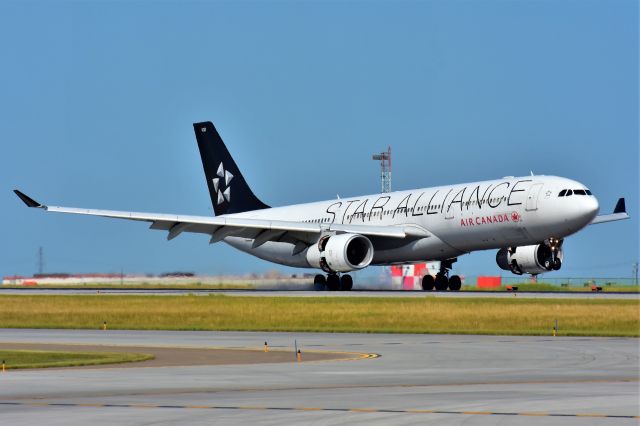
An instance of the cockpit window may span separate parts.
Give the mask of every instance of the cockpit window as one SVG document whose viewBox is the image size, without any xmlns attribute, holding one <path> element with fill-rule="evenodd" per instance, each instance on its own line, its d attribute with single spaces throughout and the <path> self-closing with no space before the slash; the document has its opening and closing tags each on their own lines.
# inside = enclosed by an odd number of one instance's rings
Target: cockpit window
<svg viewBox="0 0 640 426">
<path fill-rule="evenodd" d="M 562 189 L 558 195 L 558 197 L 562 197 L 574 195 L 592 195 L 591 191 L 587 189 L 577 189 L 573 190 L 569 189 Z"/>
</svg>

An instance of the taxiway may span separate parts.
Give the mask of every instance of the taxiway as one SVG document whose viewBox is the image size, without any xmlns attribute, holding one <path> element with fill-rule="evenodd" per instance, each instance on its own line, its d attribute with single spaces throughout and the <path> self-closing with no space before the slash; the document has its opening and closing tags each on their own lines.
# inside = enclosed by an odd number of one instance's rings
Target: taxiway
<svg viewBox="0 0 640 426">
<path fill-rule="evenodd" d="M 323 361 L 189 366 L 106 368 L 10 371 L 0 376 L 0 411 L 6 424 L 114 424 L 185 423 L 189 424 L 238 423 L 283 424 L 319 422 L 323 424 L 421 424 L 608 425 L 637 424 L 639 413 L 639 340 L 630 338 L 597 338 L 425 335 L 223 332 L 18 330 L 0 330 L 0 341 L 7 342 L 186 348 L 260 348 L 266 339 L 274 349 L 292 351 L 295 340 L 302 351 L 315 350 L 374 353 L 380 357 L 346 361 Z"/>
</svg>

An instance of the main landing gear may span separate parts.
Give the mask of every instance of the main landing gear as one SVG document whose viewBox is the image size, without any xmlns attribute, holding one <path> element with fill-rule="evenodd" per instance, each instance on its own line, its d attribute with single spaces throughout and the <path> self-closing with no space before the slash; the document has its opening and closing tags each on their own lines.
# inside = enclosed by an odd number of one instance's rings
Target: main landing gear
<svg viewBox="0 0 640 426">
<path fill-rule="evenodd" d="M 456 258 L 440 262 L 441 263 L 440 271 L 436 274 L 435 278 L 429 274 L 425 275 L 422 280 L 422 287 L 424 291 L 430 291 L 434 290 L 441 291 L 445 291 L 448 289 L 452 291 L 459 291 L 461 288 L 461 278 L 457 275 L 449 276 L 449 271 L 457 260 Z"/>
<path fill-rule="evenodd" d="M 327 276 L 319 274 L 314 277 L 314 290 L 318 291 L 322 291 L 326 290 L 331 291 L 348 291 L 352 290 L 353 284 L 353 280 L 350 274 L 345 274 L 339 275 L 335 273 L 330 273 L 326 275 Z"/>
</svg>

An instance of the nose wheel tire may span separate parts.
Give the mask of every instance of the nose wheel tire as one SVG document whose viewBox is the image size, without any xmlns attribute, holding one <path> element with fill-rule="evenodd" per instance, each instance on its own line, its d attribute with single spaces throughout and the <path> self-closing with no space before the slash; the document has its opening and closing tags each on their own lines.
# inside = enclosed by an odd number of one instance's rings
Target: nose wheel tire
<svg viewBox="0 0 640 426">
<path fill-rule="evenodd" d="M 348 274 L 345 274 L 340 277 L 340 290 L 345 291 L 351 291 L 353 286 L 353 281 L 352 277 Z"/>
<path fill-rule="evenodd" d="M 422 287 L 423 291 L 432 291 L 434 288 L 435 281 L 432 275 L 428 274 L 422 277 Z"/>
</svg>

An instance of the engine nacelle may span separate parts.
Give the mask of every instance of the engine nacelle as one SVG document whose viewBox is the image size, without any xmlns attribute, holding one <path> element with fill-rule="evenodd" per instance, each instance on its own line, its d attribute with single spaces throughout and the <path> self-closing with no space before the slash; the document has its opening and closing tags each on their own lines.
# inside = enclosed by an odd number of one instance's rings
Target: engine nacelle
<svg viewBox="0 0 640 426">
<path fill-rule="evenodd" d="M 326 272 L 347 272 L 364 268 L 368 266 L 372 261 L 374 251 L 373 246 L 369 239 L 359 234 L 353 234 L 346 233 L 334 235 L 325 236 L 320 239 L 317 244 L 312 245 L 307 251 L 306 256 L 307 260 L 312 267 L 320 268 Z"/>
<path fill-rule="evenodd" d="M 517 275 L 528 274 L 536 275 L 541 273 L 560 269 L 563 257 L 562 249 L 558 248 L 554 259 L 552 249 L 544 244 L 525 246 L 500 249 L 496 255 L 496 261 L 499 267 L 504 270 L 508 270 Z"/>
</svg>

